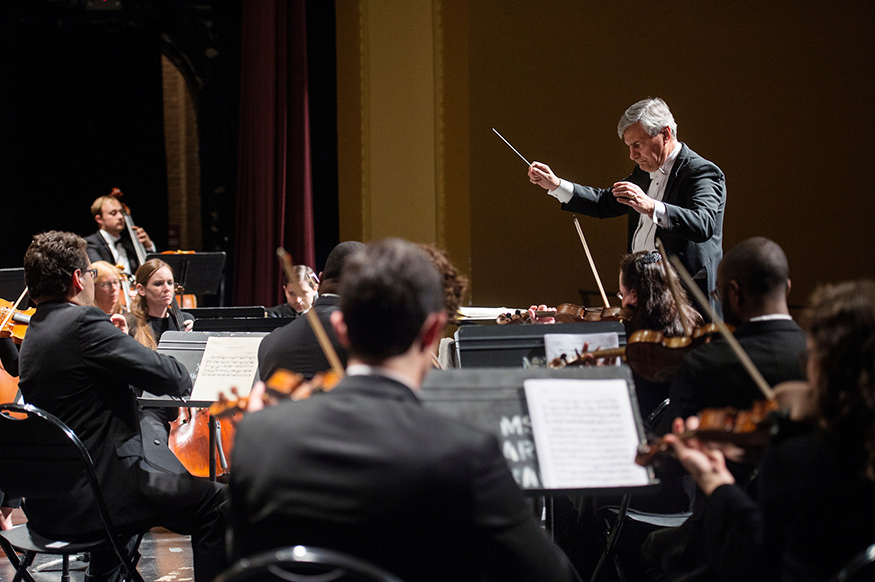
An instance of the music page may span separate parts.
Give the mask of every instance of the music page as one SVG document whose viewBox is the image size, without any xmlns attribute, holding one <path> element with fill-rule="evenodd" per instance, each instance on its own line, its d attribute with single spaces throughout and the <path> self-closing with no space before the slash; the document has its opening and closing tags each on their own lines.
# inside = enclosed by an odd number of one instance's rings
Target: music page
<svg viewBox="0 0 875 582">
<path fill-rule="evenodd" d="M 544 488 L 552 489 L 567 489 L 641 486 L 649 484 L 648 471 L 634 462 L 638 441 L 638 436 L 627 384 L 623 379 L 596 380 L 554 379 L 525 379 L 524 386 Z"/>
<path fill-rule="evenodd" d="M 230 388 L 235 387 L 241 397 L 247 395 L 255 381 L 258 367 L 257 353 L 262 337 L 218 337 L 210 336 L 207 341 L 190 399 L 194 401 L 216 401 L 220 392 L 230 397 Z"/>
</svg>

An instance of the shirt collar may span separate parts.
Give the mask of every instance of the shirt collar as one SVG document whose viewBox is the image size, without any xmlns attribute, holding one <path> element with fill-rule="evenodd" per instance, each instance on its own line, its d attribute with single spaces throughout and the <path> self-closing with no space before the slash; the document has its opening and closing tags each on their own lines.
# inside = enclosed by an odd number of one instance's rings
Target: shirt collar
<svg viewBox="0 0 875 582">
<path fill-rule="evenodd" d="M 405 375 L 393 370 L 387 368 L 362 364 L 355 364 L 347 367 L 346 372 L 346 376 L 371 375 L 380 375 L 386 377 L 402 384 L 409 388 L 411 391 L 416 392 L 413 382 L 410 378 Z"/>
<path fill-rule="evenodd" d="M 764 315 L 753 317 L 748 320 L 750 322 L 764 321 L 781 320 L 788 320 L 792 321 L 792 317 L 788 314 L 768 314 Z"/>
<path fill-rule="evenodd" d="M 106 231 L 101 228 L 99 231 L 105 240 L 111 245 L 115 245 L 121 238 L 121 236 L 117 237 Z"/>
<path fill-rule="evenodd" d="M 682 146 L 680 142 L 676 142 L 675 146 L 668 156 L 663 165 L 654 172 L 649 172 L 651 180 L 657 179 L 661 175 L 668 175 L 672 167 L 680 152 Z"/>
</svg>

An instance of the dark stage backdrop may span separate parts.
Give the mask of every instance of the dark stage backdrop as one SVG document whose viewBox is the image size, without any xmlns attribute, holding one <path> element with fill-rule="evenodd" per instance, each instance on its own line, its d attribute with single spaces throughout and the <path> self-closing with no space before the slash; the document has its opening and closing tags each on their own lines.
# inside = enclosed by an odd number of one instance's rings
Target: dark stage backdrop
<svg viewBox="0 0 875 582">
<path fill-rule="evenodd" d="M 149 30 L 120 23 L 95 23 L 43 13 L 24 15 L 0 15 L 0 197 L 3 207 L 3 226 L 0 232 L 0 267 L 18 267 L 33 234 L 50 229 L 69 230 L 85 236 L 98 228 L 88 212 L 93 199 L 120 187 L 136 223 L 148 231 L 160 249 L 166 249 L 167 195 L 162 108 L 162 92 L 159 35 Z"/>
</svg>

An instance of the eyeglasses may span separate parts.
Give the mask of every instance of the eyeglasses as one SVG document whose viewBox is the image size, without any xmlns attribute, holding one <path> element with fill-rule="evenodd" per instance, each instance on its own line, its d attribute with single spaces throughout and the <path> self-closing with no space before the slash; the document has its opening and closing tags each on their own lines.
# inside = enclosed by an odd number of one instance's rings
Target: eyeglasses
<svg viewBox="0 0 875 582">
<path fill-rule="evenodd" d="M 98 269 L 96 268 L 92 268 L 90 269 L 85 269 L 80 271 L 84 274 L 90 274 L 92 279 L 92 280 L 96 278 L 98 274 Z"/>
<path fill-rule="evenodd" d="M 622 292 L 617 292 L 616 296 L 621 302 L 624 298 L 624 296 Z"/>
<path fill-rule="evenodd" d="M 117 280 L 112 281 L 107 281 L 99 283 L 98 286 L 104 289 L 119 288 L 121 287 L 121 282 Z"/>
</svg>

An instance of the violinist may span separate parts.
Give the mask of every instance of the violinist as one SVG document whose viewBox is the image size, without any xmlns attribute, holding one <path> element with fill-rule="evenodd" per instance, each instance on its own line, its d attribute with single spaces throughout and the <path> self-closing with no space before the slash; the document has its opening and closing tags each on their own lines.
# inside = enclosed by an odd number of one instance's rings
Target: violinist
<svg viewBox="0 0 875 582">
<path fill-rule="evenodd" d="M 119 271 L 116 267 L 105 261 L 95 261 L 91 265 L 98 270 L 98 274 L 95 280 L 95 287 L 94 306 L 98 307 L 108 315 L 119 314 L 124 313 L 124 304 L 122 295 L 122 284 Z"/>
<path fill-rule="evenodd" d="M 703 324 L 702 317 L 693 307 L 686 293 L 675 280 L 667 281 L 663 269 L 663 258 L 660 253 L 653 251 L 640 251 L 624 255 L 620 263 L 618 296 L 624 309 L 631 313 L 631 317 L 623 322 L 627 338 L 640 329 L 662 333 L 666 337 L 684 336 L 684 324 L 690 330 Z M 669 383 L 649 381 L 635 375 L 634 379 L 641 415 L 646 418 L 668 395 Z M 681 300 L 680 307 L 675 302 L 670 285 L 674 285 Z M 598 362 L 597 351 L 587 358 Z"/>
<path fill-rule="evenodd" d="M 778 244 L 763 237 L 754 237 L 741 242 L 728 252 L 719 266 L 714 296 L 720 297 L 726 322 L 736 327 L 735 337 L 771 386 L 787 381 L 803 379 L 804 373 L 799 362 L 804 346 L 804 333 L 789 315 L 787 299 L 791 286 L 787 257 Z M 760 399 L 760 392 L 724 339 L 716 338 L 712 342 L 696 349 L 686 357 L 672 380 L 669 393 L 670 403 L 656 430 L 659 435 L 669 432 L 674 418 L 690 416 L 705 408 L 731 406 L 741 410 L 750 408 L 754 400 Z"/>
<path fill-rule="evenodd" d="M 259 373 L 262 380 L 268 379 L 277 369 L 282 368 L 301 374 L 308 380 L 320 372 L 326 371 L 331 367 L 306 317 L 300 317 L 265 336 L 258 348 Z M 339 244 L 329 253 L 324 268 L 319 278 L 321 282 L 320 293 L 312 307 L 322 323 L 330 340 L 342 363 L 345 367 L 347 355 L 345 348 L 340 344 L 330 325 L 330 315 L 339 308 L 340 300 L 339 291 L 343 266 L 351 255 L 364 248 L 365 244 L 355 241 L 347 241 Z"/>
<path fill-rule="evenodd" d="M 564 556 L 539 527 L 512 476 L 494 437 L 423 406 L 416 395 L 432 366 L 431 356 L 447 320 L 442 282 L 436 268 L 416 245 L 393 238 L 370 244 L 346 261 L 340 293 L 341 308 L 330 316 L 337 334 L 350 353 L 346 377 L 332 390 L 301 401 L 289 401 L 244 417 L 238 428 L 232 463 L 231 494 L 232 553 L 238 558 L 280 546 L 306 544 L 334 548 L 358 555 L 409 581 L 539 580 L 543 582 L 580 580 Z"/>
<path fill-rule="evenodd" d="M 742 580 L 827 581 L 856 554 L 875 542 L 875 363 L 875 281 L 861 281 L 829 286 L 815 292 L 807 323 L 807 377 L 817 405 L 816 426 L 812 430 L 772 442 L 759 465 L 759 474 L 752 497 L 743 490 L 726 466 L 726 458 L 718 448 L 696 438 L 685 441 L 669 434 L 665 440 L 707 496 L 702 518 L 694 524 L 699 568 L 690 575 L 682 570 L 662 570 L 668 579 L 701 580 Z M 678 432 L 684 429 L 684 422 L 678 418 L 673 428 Z M 690 418 L 686 428 L 693 428 L 696 420 Z"/>
<path fill-rule="evenodd" d="M 18 348 L 10 337 L 0 338 L 0 363 L 5 371 L 11 376 L 18 376 L 19 360 Z M 13 511 L 21 505 L 21 498 L 11 497 L 0 491 L 0 530 L 10 530 L 13 526 L 12 515 Z"/>
<path fill-rule="evenodd" d="M 93 261 L 104 260 L 114 265 L 121 264 L 125 272 L 133 275 L 140 266 L 134 245 L 127 231 L 122 204 L 115 196 L 100 196 L 92 203 L 91 213 L 100 228 L 96 232 L 85 237 L 88 247 L 88 256 Z M 156 252 L 156 246 L 144 229 L 134 226 L 139 241 L 148 252 Z"/>
<path fill-rule="evenodd" d="M 191 534 L 194 559 L 194 577 L 197 582 L 210 582 L 225 568 L 224 523 L 220 507 L 224 500 L 224 486 L 190 476 L 165 445 L 155 442 L 160 437 L 148 423 L 142 422 L 130 385 L 161 395 L 181 396 L 191 390 L 191 377 L 183 365 L 173 358 L 148 349 L 114 327 L 103 312 L 92 306 L 94 271 L 87 256 L 85 240 L 71 233 L 53 231 L 36 235 L 24 258 L 25 278 L 29 291 L 37 305 L 20 352 L 20 388 L 26 401 L 57 416 L 79 436 L 93 458 L 108 510 L 118 534 L 128 539 L 158 524 L 183 535 Z M 72 537 L 104 529 L 90 496 L 71 494 L 62 507 L 27 499 L 28 527 L 47 536 Z M 111 548 L 92 550 L 87 580 L 117 580 L 120 564 Z M 84 482 L 76 491 L 88 488 Z"/>
<path fill-rule="evenodd" d="M 265 310 L 268 317 L 273 317 L 293 319 L 304 313 L 311 307 L 318 296 L 319 286 L 314 271 L 306 265 L 295 265 L 293 268 L 298 280 L 300 287 L 305 293 L 305 297 L 299 297 L 295 291 L 292 282 L 288 280 L 288 276 L 284 274 L 285 281 L 282 287 L 286 302 Z"/>
</svg>

